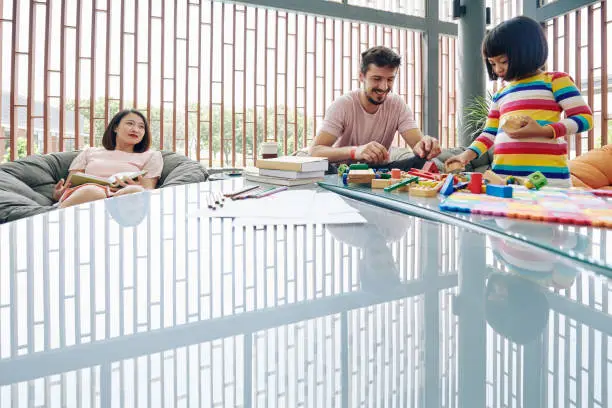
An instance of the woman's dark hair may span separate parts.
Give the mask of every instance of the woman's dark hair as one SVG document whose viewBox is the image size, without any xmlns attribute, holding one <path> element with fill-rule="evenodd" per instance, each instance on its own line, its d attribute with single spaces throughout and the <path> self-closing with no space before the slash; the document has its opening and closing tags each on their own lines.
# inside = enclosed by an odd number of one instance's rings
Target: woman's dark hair
<svg viewBox="0 0 612 408">
<path fill-rule="evenodd" d="M 361 55 L 361 72 L 365 75 L 369 69 L 369 65 L 373 64 L 379 67 L 384 67 L 397 68 L 401 63 L 401 57 L 391 49 L 383 46 L 376 46 L 364 51 Z"/>
<path fill-rule="evenodd" d="M 545 65 L 548 55 L 548 46 L 543 27 L 536 21 L 523 15 L 504 22 L 495 27 L 486 35 L 482 45 L 482 52 L 490 80 L 498 79 L 487 58 L 496 57 L 505 54 L 508 58 L 508 67 L 505 77 L 508 81 L 524 78 L 534 73 Z"/>
<path fill-rule="evenodd" d="M 150 148 L 151 142 L 150 130 L 145 116 L 139 111 L 134 109 L 128 109 L 119 112 L 112 118 L 104 133 L 102 140 L 102 144 L 106 150 L 115 150 L 116 146 L 116 139 L 117 135 L 115 130 L 123 118 L 127 115 L 131 113 L 138 115 L 143 120 L 145 128 L 145 133 L 143 138 L 139 143 L 134 146 L 134 152 L 139 153 L 145 152 Z"/>
</svg>

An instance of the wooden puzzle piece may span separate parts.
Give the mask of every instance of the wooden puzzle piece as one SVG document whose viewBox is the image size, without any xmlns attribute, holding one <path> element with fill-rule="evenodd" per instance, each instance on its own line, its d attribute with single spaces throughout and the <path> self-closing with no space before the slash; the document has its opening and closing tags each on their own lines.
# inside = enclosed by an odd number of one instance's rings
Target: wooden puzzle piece
<svg viewBox="0 0 612 408">
<path fill-rule="evenodd" d="M 488 182 L 489 184 L 500 185 L 506 185 L 506 183 L 505 179 L 490 170 L 486 170 L 483 175 L 484 180 Z"/>
<path fill-rule="evenodd" d="M 422 169 L 423 171 L 433 173 L 439 173 L 439 168 L 438 170 L 437 166 L 434 161 L 430 161 L 426 162 Z"/>
<path fill-rule="evenodd" d="M 409 194 L 413 196 L 424 197 L 436 197 L 438 193 L 438 190 L 437 185 L 434 187 L 430 187 L 419 185 L 412 185 L 409 190 Z"/>
<path fill-rule="evenodd" d="M 448 165 L 445 165 L 445 172 L 448 173 L 452 174 L 460 172 L 464 170 L 465 168 L 461 163 L 457 162 L 453 162 Z"/>
<path fill-rule="evenodd" d="M 375 174 L 373 169 L 360 169 L 356 170 L 349 170 L 349 173 L 347 175 L 347 183 L 354 183 L 358 184 L 369 183 L 375 178 Z"/>
<path fill-rule="evenodd" d="M 401 179 L 396 179 L 393 178 L 389 179 L 373 179 L 371 182 L 371 188 L 374 189 L 384 189 L 384 188 L 401 181 Z"/>
</svg>

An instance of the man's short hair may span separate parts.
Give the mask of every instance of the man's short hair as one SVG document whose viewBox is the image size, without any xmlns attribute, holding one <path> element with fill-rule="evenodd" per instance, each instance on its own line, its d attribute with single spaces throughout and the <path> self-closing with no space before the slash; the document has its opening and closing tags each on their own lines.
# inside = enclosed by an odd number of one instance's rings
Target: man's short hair
<svg viewBox="0 0 612 408">
<path fill-rule="evenodd" d="M 369 65 L 373 64 L 379 67 L 384 67 L 397 68 L 401 63 L 401 57 L 391 49 L 383 46 L 376 46 L 364 51 L 361 55 L 361 72 L 365 75 L 369 69 Z"/>
</svg>

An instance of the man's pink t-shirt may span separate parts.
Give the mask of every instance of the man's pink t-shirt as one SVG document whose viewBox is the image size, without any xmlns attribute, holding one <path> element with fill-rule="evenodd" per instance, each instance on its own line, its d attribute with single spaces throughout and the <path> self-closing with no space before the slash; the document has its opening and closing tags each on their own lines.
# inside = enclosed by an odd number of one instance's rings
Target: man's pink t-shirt
<svg viewBox="0 0 612 408">
<path fill-rule="evenodd" d="M 103 147 L 94 147 L 83 150 L 71 163 L 70 170 L 81 170 L 85 173 L 100 177 L 109 177 L 115 174 L 123 172 L 135 172 L 147 169 L 147 173 L 143 178 L 154 178 L 160 176 L 163 168 L 163 161 L 161 152 L 152 150 L 141 153 L 131 153 L 118 150 L 107 150 Z"/>
<path fill-rule="evenodd" d="M 356 146 L 375 141 L 389 149 L 397 132 L 402 133 L 408 130 L 419 128 L 410 109 L 399 95 L 389 94 L 384 102 L 379 107 L 376 113 L 372 114 L 365 111 L 360 101 L 361 90 L 357 89 L 346 94 L 335 100 L 328 109 L 320 129 L 338 138 L 333 147 Z"/>
</svg>

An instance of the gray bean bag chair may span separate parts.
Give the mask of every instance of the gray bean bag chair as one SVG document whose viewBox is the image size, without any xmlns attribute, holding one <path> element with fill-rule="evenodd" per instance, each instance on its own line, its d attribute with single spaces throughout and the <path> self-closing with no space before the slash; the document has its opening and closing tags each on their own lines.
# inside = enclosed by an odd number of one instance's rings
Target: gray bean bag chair
<svg viewBox="0 0 612 408">
<path fill-rule="evenodd" d="M 22 159 L 0 165 L 0 224 L 33 215 L 46 212 L 54 208 L 52 197 L 55 184 L 61 179 L 67 177 L 70 164 L 79 152 L 63 152 L 44 155 L 35 155 Z M 206 181 L 208 177 L 206 169 L 197 162 L 182 155 L 172 152 L 162 152 L 164 164 L 161 176 L 158 183 L 158 188 Z"/>
</svg>

